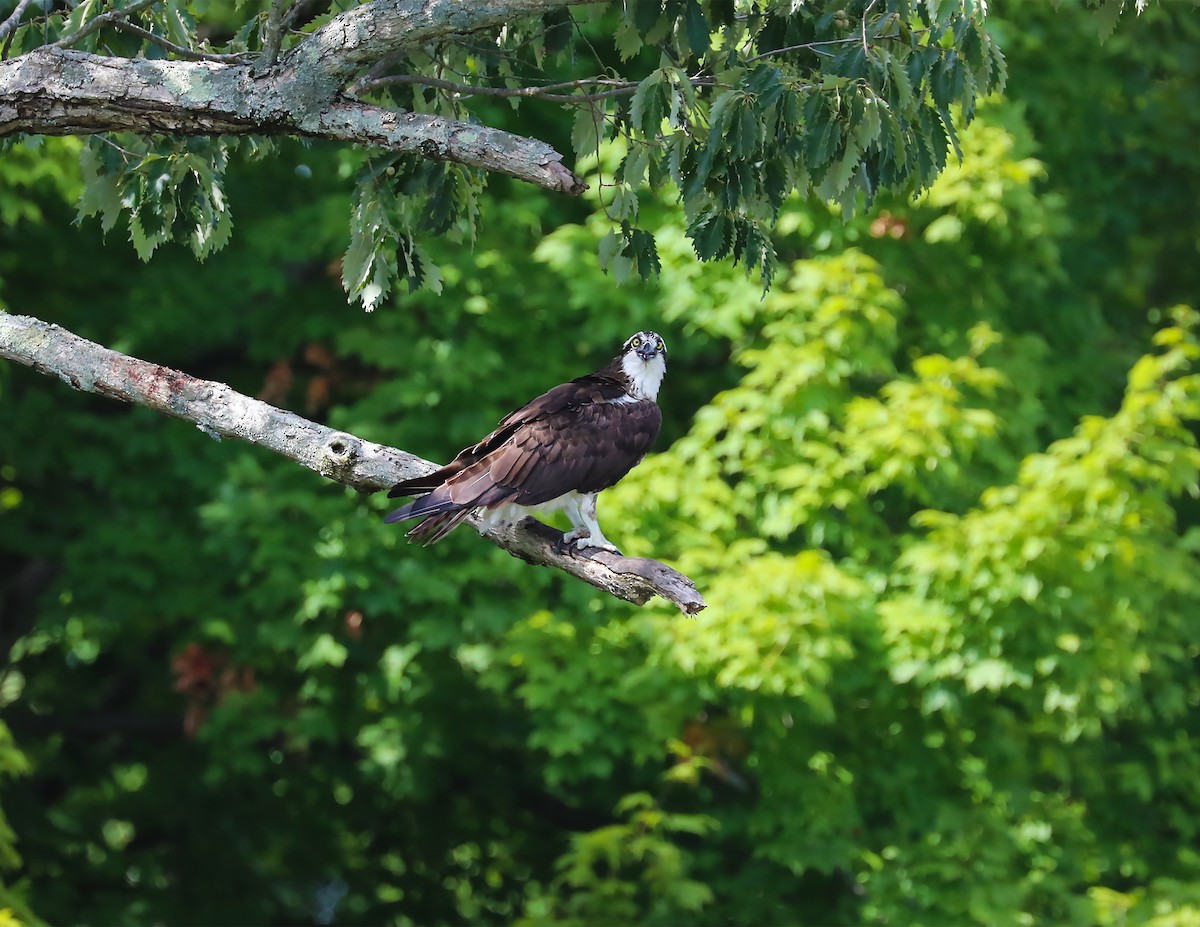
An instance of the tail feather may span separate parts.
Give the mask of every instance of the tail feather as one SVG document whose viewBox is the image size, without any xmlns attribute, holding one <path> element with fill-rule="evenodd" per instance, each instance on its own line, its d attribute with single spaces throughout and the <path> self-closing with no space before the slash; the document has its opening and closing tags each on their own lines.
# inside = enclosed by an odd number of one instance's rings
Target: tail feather
<svg viewBox="0 0 1200 927">
<path fill-rule="evenodd" d="M 406 535 L 410 541 L 420 543 L 427 546 L 436 543 L 441 540 L 468 517 L 472 511 L 472 507 L 465 507 L 454 510 L 440 512 L 428 516 L 421 522 L 408 531 Z"/>
<path fill-rule="evenodd" d="M 443 484 L 447 477 L 447 468 L 442 468 L 429 474 L 402 481 L 394 485 L 388 492 L 388 498 L 394 498 L 404 496 L 411 496 L 431 492 Z"/>
<path fill-rule="evenodd" d="M 434 491 L 400 507 L 389 514 L 384 519 L 385 523 L 394 523 L 426 516 L 446 513 L 458 509 L 460 506 L 448 497 L 447 493 Z"/>
</svg>

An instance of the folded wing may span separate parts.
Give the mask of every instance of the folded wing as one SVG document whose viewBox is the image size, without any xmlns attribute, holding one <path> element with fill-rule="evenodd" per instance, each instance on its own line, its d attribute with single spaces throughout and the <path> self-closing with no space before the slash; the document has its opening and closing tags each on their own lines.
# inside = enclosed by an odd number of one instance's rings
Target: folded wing
<svg viewBox="0 0 1200 927">
<path fill-rule="evenodd" d="M 398 483 L 388 496 L 428 493 L 387 516 L 386 521 L 395 522 L 424 517 L 426 521 L 410 532 L 410 536 L 431 543 L 442 538 L 477 507 L 508 504 L 531 506 L 550 501 L 570 492 L 593 493 L 614 485 L 647 454 L 661 426 L 661 412 L 654 401 L 628 399 L 619 383 L 592 375 L 557 387 L 506 417 L 492 434 L 459 454 L 451 463 L 429 475 Z"/>
</svg>

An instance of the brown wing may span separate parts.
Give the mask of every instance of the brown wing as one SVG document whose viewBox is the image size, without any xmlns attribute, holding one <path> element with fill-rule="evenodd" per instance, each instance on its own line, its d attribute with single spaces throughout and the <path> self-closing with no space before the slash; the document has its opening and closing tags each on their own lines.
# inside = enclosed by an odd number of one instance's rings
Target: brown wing
<svg viewBox="0 0 1200 927">
<path fill-rule="evenodd" d="M 655 401 L 630 401 L 621 385 L 607 376 L 589 375 L 555 388 L 507 416 L 493 432 L 477 444 L 462 451 L 450 464 L 431 474 L 396 484 L 388 496 L 426 494 L 386 516 L 389 523 L 425 517 L 426 521 L 409 535 L 425 533 L 427 542 L 433 543 L 458 524 L 472 508 L 510 503 L 537 505 L 573 491 L 596 492 L 615 484 L 646 455 L 661 427 L 661 413 Z"/>
<path fill-rule="evenodd" d="M 590 404 L 610 401 L 624 395 L 624 388 L 616 381 L 606 376 L 591 374 L 558 386 L 537 397 L 502 419 L 495 430 L 476 444 L 464 449 L 447 465 L 429 474 L 398 483 L 389 490 L 388 497 L 392 498 L 432 492 L 474 464 L 503 446 L 523 424 Z"/>
<path fill-rule="evenodd" d="M 509 502 L 525 505 L 537 505 L 573 491 L 597 492 L 615 484 L 647 454 L 661 426 L 661 412 L 652 400 L 629 402 L 592 402 L 577 408 L 566 407 L 554 412 L 542 412 L 535 417 L 504 429 L 509 432 L 504 440 L 494 443 L 488 452 L 448 480 L 445 486 L 450 501 L 457 505 L 493 505 Z"/>
</svg>

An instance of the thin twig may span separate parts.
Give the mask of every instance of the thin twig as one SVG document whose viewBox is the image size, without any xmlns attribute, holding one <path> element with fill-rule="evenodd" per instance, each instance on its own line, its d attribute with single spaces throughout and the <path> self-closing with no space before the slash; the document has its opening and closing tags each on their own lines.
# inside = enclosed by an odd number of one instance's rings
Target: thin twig
<svg viewBox="0 0 1200 927">
<path fill-rule="evenodd" d="M 253 56 L 245 54 L 223 54 L 200 52 L 178 45 L 151 31 L 124 20 L 116 20 L 109 24 L 112 28 L 139 36 L 152 43 L 184 59 L 200 61 L 210 61 L 222 63 L 244 63 Z"/>
<path fill-rule="evenodd" d="M 112 147 L 125 156 L 127 163 L 135 158 L 139 157 L 137 154 L 119 145 L 104 134 L 96 134 L 91 137 Z"/>
<path fill-rule="evenodd" d="M 31 0 L 20 0 L 13 11 L 0 25 L 0 40 L 2 40 L 12 31 L 16 29 L 25 10 L 31 2 Z"/>
<path fill-rule="evenodd" d="M 867 36 L 867 20 L 872 10 L 876 4 L 878 0 L 871 0 L 871 1 L 864 12 L 861 26 L 862 36 L 862 42 L 864 51 L 864 55 L 868 60 L 870 57 L 870 51 Z"/>
<path fill-rule="evenodd" d="M 370 91 L 397 84 L 416 84 L 454 92 L 464 96 L 474 95 L 512 98 L 516 97 L 580 103 L 597 101 L 636 92 L 638 82 L 600 79 L 589 79 L 542 86 L 529 86 L 514 88 L 483 87 L 459 84 L 437 78 L 413 74 L 382 76 L 359 84 L 356 89 L 360 91 Z M 552 88 L 579 87 L 599 84 L 616 84 L 612 89 L 589 94 L 557 94 L 545 92 Z"/>
<path fill-rule="evenodd" d="M 131 15 L 160 1 L 158 0 L 136 0 L 127 7 L 102 14 L 92 19 L 75 32 L 56 41 L 51 47 L 68 47 L 90 34 L 103 27 L 126 19 Z"/>
<path fill-rule="evenodd" d="M 746 59 L 744 63 L 749 64 L 766 58 L 793 51 L 804 50 L 817 51 L 818 47 L 844 45 L 856 42 L 857 38 L 847 38 L 845 39 L 831 40 L 799 44 L 775 49 Z"/>
<path fill-rule="evenodd" d="M 459 84 L 437 78 L 414 74 L 385 76 L 362 82 L 353 89 L 359 92 L 368 92 L 394 84 L 412 84 L 450 91 L 465 96 L 489 96 L 507 98 L 526 98 L 573 103 L 590 103 L 635 93 L 639 82 L 592 78 L 539 86 L 527 86 L 515 88 L 498 88 Z M 559 94 L 546 92 L 555 89 L 590 86 L 595 85 L 613 85 L 611 89 L 585 94 Z M 692 86 L 711 86 L 717 84 L 714 79 L 692 78 Z"/>
</svg>

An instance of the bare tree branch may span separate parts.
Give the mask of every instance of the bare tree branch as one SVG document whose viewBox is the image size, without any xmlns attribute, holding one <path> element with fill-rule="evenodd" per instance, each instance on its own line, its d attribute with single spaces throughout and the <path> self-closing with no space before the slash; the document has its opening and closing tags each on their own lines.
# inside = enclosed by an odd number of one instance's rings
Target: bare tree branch
<svg viewBox="0 0 1200 927">
<path fill-rule="evenodd" d="M 127 21 L 129 16 L 157 0 L 135 0 L 126 7 L 101 14 L 58 42 L 0 63 L 0 138 L 17 133 L 68 135 L 118 131 L 146 134 L 202 135 L 287 134 L 343 140 L 465 164 L 509 175 L 553 191 L 579 195 L 587 186 L 562 164 L 562 155 L 540 141 L 464 122 L 360 104 L 345 96 L 345 83 L 359 71 L 397 49 L 496 26 L 515 18 L 589 0 L 375 0 L 339 14 L 268 67 L 281 26 L 282 4 L 273 4 L 265 57 L 219 55 L 186 49 Z M 64 47 L 105 26 L 130 31 L 189 61 L 127 58 L 92 54 Z"/>
<path fill-rule="evenodd" d="M 435 470 L 437 465 L 412 454 L 362 440 L 238 393 L 222 383 L 193 378 L 179 371 L 124 355 L 79 337 L 55 325 L 29 317 L 0 313 L 0 357 L 57 377 L 73 388 L 142 406 L 191 423 L 216 439 L 228 437 L 265 447 L 336 482 L 366 493 L 385 489 L 398 481 Z M 574 555 L 556 554 L 553 545 L 560 532 L 529 519 L 518 525 L 501 527 L 484 535 L 491 541 L 526 562 L 557 568 L 626 601 L 642 604 L 657 594 L 692 616 L 706 604 L 691 580 L 664 564 L 645 558 L 628 558 L 603 551 Z"/>
<path fill-rule="evenodd" d="M 375 0 L 337 16 L 286 54 L 280 65 L 311 74 L 320 73 L 339 87 L 384 56 L 400 48 L 418 46 L 434 40 L 499 26 L 515 18 L 539 14 L 566 6 L 600 2 L 595 0 L 450 0 Z"/>
<path fill-rule="evenodd" d="M 284 7 L 286 0 L 272 0 L 263 32 L 263 46 L 259 62 L 256 66 L 256 74 L 274 65 L 277 61 L 281 46 L 284 29 Z"/>
<path fill-rule="evenodd" d="M 339 98 L 312 107 L 289 82 L 268 78 L 256 79 L 247 64 L 112 58 L 45 46 L 0 64 L 0 137 L 22 132 L 50 135 L 89 134 L 110 131 L 188 135 L 292 134 L 349 141 L 476 166 L 517 178 L 557 192 L 577 194 L 587 188 L 583 181 L 562 164 L 562 156 L 544 142 L 486 127 L 434 116 L 399 112 Z"/>
</svg>

